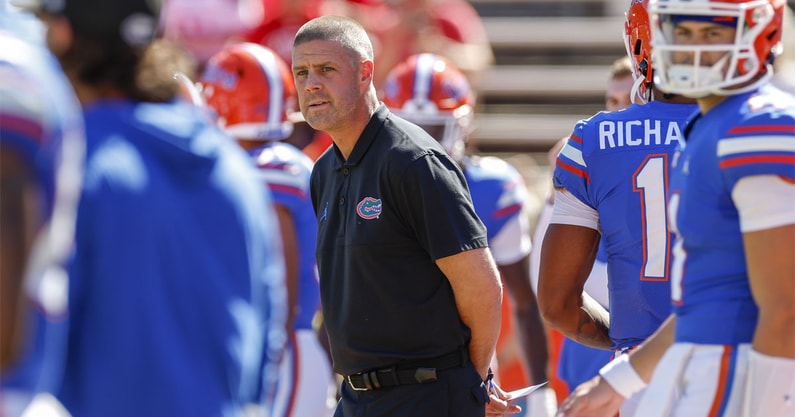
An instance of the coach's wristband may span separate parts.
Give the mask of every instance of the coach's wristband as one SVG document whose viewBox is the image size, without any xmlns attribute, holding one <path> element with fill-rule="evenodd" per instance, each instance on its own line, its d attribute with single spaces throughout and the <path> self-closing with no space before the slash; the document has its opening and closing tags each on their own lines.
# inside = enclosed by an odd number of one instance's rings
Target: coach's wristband
<svg viewBox="0 0 795 417">
<path fill-rule="evenodd" d="M 623 354 L 616 358 L 600 369 L 599 373 L 605 381 L 607 381 L 612 388 L 625 398 L 628 398 L 637 392 L 645 388 L 647 384 L 641 378 L 634 369 L 629 361 L 629 354 Z"/>
</svg>

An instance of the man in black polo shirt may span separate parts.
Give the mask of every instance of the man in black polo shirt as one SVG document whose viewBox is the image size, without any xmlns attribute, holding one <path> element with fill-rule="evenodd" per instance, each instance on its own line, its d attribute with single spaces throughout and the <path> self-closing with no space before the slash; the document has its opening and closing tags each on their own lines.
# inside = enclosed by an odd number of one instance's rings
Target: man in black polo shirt
<svg viewBox="0 0 795 417">
<path fill-rule="evenodd" d="M 294 37 L 292 65 L 301 111 L 311 127 L 329 133 L 334 145 L 316 162 L 311 179 L 311 194 L 318 222 L 317 254 L 323 310 L 335 371 L 345 377 L 335 416 L 482 417 L 489 397 L 484 384 L 499 331 L 502 292 L 498 273 L 487 245 L 486 230 L 475 213 L 462 172 L 437 141 L 420 128 L 393 115 L 379 102 L 373 82 L 373 49 L 365 30 L 353 20 L 337 16 L 324 16 L 306 23 Z M 488 413 L 518 412 L 493 394 Z"/>
</svg>

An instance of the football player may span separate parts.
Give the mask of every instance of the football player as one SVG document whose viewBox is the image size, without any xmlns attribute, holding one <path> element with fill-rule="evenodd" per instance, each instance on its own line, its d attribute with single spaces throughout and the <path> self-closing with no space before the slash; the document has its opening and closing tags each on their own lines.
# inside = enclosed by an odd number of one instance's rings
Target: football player
<svg viewBox="0 0 795 417">
<path fill-rule="evenodd" d="M 0 18 L 0 114 L 0 256 L 0 380 L 0 415 L 19 415 L 24 408 L 57 415 L 68 415 L 59 403 L 46 394 L 33 398 L 40 380 L 40 355 L 46 342 L 41 324 L 49 318 L 56 320 L 63 317 L 67 287 L 66 261 L 73 246 L 75 217 L 81 183 L 85 141 L 80 106 L 67 80 L 56 61 L 43 44 L 38 44 L 17 25 L 5 25 L 5 18 L 22 20 L 29 16 L 16 13 Z"/>
<path fill-rule="evenodd" d="M 528 195 L 523 178 L 514 167 L 502 159 L 466 154 L 467 139 L 472 127 L 474 97 L 467 78 L 455 65 L 441 55 L 423 53 L 410 56 L 389 72 L 380 95 L 383 102 L 393 113 L 422 127 L 441 143 L 445 149 L 460 165 L 467 181 L 476 212 L 487 227 L 489 245 L 502 278 L 510 295 L 523 358 L 526 364 L 528 382 L 534 384 L 546 382 L 548 357 L 546 336 L 534 293 L 530 285 L 529 268 L 529 257 L 531 246 L 527 213 Z M 549 386 L 529 396 L 525 415 L 553 416 L 557 407 L 555 393 Z"/>
<path fill-rule="evenodd" d="M 308 191 L 312 162 L 300 149 L 282 141 L 291 135 L 297 102 L 291 71 L 283 60 L 269 48 L 252 43 L 239 43 L 229 45 L 211 57 L 200 79 L 201 90 L 208 107 L 213 111 L 219 125 L 247 151 L 258 167 L 261 179 L 271 192 L 279 220 L 287 271 L 287 281 L 291 310 L 288 326 L 290 341 L 281 365 L 276 396 L 268 415 L 278 417 L 324 416 L 328 411 L 326 400 L 333 378 L 329 361 L 312 326 L 314 316 L 319 311 L 320 299 L 315 257 L 317 227 Z"/>
<path fill-rule="evenodd" d="M 770 85 L 774 60 L 779 52 L 784 0 L 737 0 L 707 1 L 649 0 L 656 83 L 661 90 L 695 98 L 700 106 L 683 131 L 685 138 L 672 160 L 671 189 L 668 205 L 669 220 L 677 236 L 671 284 L 673 312 L 660 329 L 635 352 L 612 363 L 603 375 L 564 406 L 566 416 L 587 415 L 610 415 L 626 394 L 649 384 L 636 415 L 651 416 L 792 416 L 795 412 L 795 334 L 792 330 L 795 313 L 795 190 L 795 98 Z"/>
<path fill-rule="evenodd" d="M 257 406 L 273 380 L 285 340 L 284 269 L 277 235 L 278 223 L 267 192 L 257 183 L 255 170 L 245 153 L 193 106 L 176 99 L 179 87 L 172 75 L 182 69 L 179 48 L 164 39 L 156 39 L 158 6 L 144 0 L 69 0 L 28 3 L 47 25 L 48 46 L 59 61 L 82 105 L 86 135 L 85 177 L 77 211 L 74 249 L 69 266 L 66 348 L 48 352 L 47 361 L 63 363 L 50 371 L 50 390 L 74 416 L 112 416 L 238 415 Z"/>
<path fill-rule="evenodd" d="M 567 337 L 562 340 L 557 372 L 560 377 L 567 385 L 570 391 L 597 374 L 598 370 L 612 358 L 612 353 L 606 350 L 585 346 Z M 614 61 L 605 94 L 605 110 L 610 111 L 617 111 L 632 105 L 632 88 L 635 83 L 633 75 L 632 63 L 626 55 Z M 592 270 L 584 285 L 584 290 L 603 306 L 609 310 L 609 302 L 605 245 L 602 238 L 600 242 Z M 537 242 L 542 242 L 551 215 L 553 199 L 550 197 L 543 210 L 549 210 L 549 214 L 544 213 L 542 218 L 546 217 L 547 221 L 542 230 L 536 230 L 535 235 Z M 550 166 L 554 167 L 559 146 L 552 156 L 552 162 Z M 537 250 L 535 256 L 541 258 Z M 535 276 L 536 282 L 538 274 L 536 270 Z M 566 137 L 560 147 L 565 144 Z"/>
<path fill-rule="evenodd" d="M 618 112 L 601 112 L 578 123 L 557 158 L 553 179 L 556 190 L 552 217 L 542 245 L 538 294 L 540 307 L 546 321 L 565 335 L 585 345 L 613 351 L 617 357 L 633 349 L 655 331 L 670 312 L 670 265 L 673 236 L 667 227 L 665 209 L 668 180 L 668 165 L 676 147 L 683 138 L 682 129 L 686 118 L 696 110 L 690 99 L 658 92 L 652 80 L 651 44 L 646 1 L 632 1 L 626 16 L 625 42 L 632 65 L 635 82 L 631 96 L 638 103 Z M 583 289 L 594 263 L 601 237 L 606 255 L 609 296 L 609 312 Z M 624 403 L 621 415 L 632 415 L 640 395 Z"/>
</svg>

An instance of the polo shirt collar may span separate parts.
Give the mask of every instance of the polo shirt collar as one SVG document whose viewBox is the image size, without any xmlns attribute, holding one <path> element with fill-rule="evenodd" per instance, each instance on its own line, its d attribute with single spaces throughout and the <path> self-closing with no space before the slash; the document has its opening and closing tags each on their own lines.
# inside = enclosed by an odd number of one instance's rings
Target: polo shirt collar
<svg viewBox="0 0 795 417">
<path fill-rule="evenodd" d="M 339 165 L 352 166 L 358 165 L 376 138 L 378 132 L 383 125 L 385 121 L 390 114 L 390 112 L 382 102 L 372 116 L 356 143 L 347 161 L 345 161 L 338 149 L 334 147 L 335 154 Z"/>
</svg>

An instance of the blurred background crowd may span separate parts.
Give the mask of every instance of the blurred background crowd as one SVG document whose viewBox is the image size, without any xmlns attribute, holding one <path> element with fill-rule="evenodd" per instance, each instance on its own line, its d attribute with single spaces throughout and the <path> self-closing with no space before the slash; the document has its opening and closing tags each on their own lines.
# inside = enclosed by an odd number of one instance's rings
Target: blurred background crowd
<svg viewBox="0 0 795 417">
<path fill-rule="evenodd" d="M 193 82 L 198 82 L 210 59 L 230 43 L 252 42 L 269 48 L 290 66 L 292 39 L 299 27 L 314 17 L 330 14 L 351 16 L 370 32 L 375 54 L 376 89 L 383 89 L 389 72 L 408 57 L 420 53 L 433 53 L 447 58 L 466 75 L 473 90 L 474 118 L 467 145 L 471 153 L 498 156 L 518 169 L 529 192 L 526 215 L 533 232 L 550 191 L 551 174 L 548 153 L 561 138 L 568 135 L 576 122 L 605 108 L 608 82 L 616 59 L 627 54 L 621 37 L 627 0 L 162 0 L 158 35 L 180 45 L 183 53 L 175 67 Z M 507 319 L 498 347 L 499 378 L 504 390 L 518 389 L 531 383 L 512 321 Z M 30 14 L 17 7 L 37 0 L 3 1 L 0 27 L 12 27 L 33 39 L 44 39 L 43 26 Z M 795 35 L 792 6 L 785 18 L 784 52 L 777 64 L 777 85 L 795 93 Z M 315 159 L 332 143 L 325 134 L 313 130 L 298 118 L 287 142 L 299 148 L 311 159 Z M 563 337 L 547 329 L 549 345 L 548 375 L 558 400 L 565 399 L 569 388 L 557 372 L 558 351 Z M 505 297 L 505 311 L 511 311 L 511 297 Z"/>
</svg>

